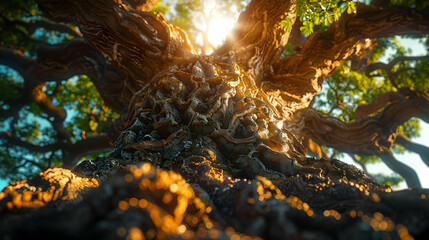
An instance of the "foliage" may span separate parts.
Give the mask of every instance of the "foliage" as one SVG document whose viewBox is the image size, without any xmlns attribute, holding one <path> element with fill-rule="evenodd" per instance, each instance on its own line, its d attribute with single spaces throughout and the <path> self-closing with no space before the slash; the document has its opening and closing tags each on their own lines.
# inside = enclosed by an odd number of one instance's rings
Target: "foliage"
<svg viewBox="0 0 429 240">
<path fill-rule="evenodd" d="M 68 110 L 69 117 L 67 118 L 65 123 L 66 129 L 74 135 L 74 141 L 80 140 L 82 135 L 90 135 L 100 133 L 107 132 L 110 124 L 120 115 L 107 107 L 106 107 L 102 99 L 90 79 L 86 76 L 80 76 L 69 80 L 61 87 L 61 89 L 56 96 L 57 101 L 59 102 L 59 106 L 63 107 Z M 54 86 L 50 86 L 49 91 L 53 91 Z"/>
<path fill-rule="evenodd" d="M 374 176 L 377 181 L 381 184 L 386 185 L 393 187 L 398 187 L 400 182 L 402 182 L 404 179 L 397 174 L 388 175 L 380 174 L 382 173 L 378 174 L 377 174 Z"/>
<path fill-rule="evenodd" d="M 47 94 L 53 96 L 53 104 L 64 108 L 68 115 L 64 123 L 65 127 L 70 134 L 72 143 L 79 141 L 87 135 L 107 132 L 109 125 L 119 115 L 106 106 L 89 78 L 85 76 L 77 76 L 71 79 L 60 82 L 47 82 L 43 90 Z M 21 51 L 33 58 L 37 58 L 37 49 L 44 45 L 59 44 L 70 40 L 74 38 L 69 34 L 42 28 L 33 29 L 31 24 L 39 20 L 47 21 L 42 15 L 34 1 L 4 1 L 0 6 L 0 30 L 1 46 Z M 9 143 L 4 139 L 0 139 L 0 178 L 14 180 L 27 178 L 45 169 L 62 165 L 63 154 L 61 150 L 42 152 L 32 151 L 25 147 Z M 34 102 L 30 101 L 18 110 L 17 116 L 1 116 L 0 132 L 5 132 L 11 134 L 20 141 L 31 144 L 37 147 L 41 147 L 57 143 L 58 137 L 52 126 L 51 118 Z M 24 79 L 13 69 L 0 65 L 0 100 L 1 110 L 7 111 L 11 109 L 17 101 L 23 101 L 25 88 Z"/>
<path fill-rule="evenodd" d="M 314 31 L 314 26 L 319 26 L 323 28 L 327 27 L 335 21 L 339 20 L 340 16 L 345 12 L 349 14 L 357 12 L 356 3 L 351 0 L 321 0 L 323 1 L 315 0 L 297 0 L 297 14 L 299 18 L 303 25 L 300 29 L 304 34 L 309 35 Z"/>
</svg>

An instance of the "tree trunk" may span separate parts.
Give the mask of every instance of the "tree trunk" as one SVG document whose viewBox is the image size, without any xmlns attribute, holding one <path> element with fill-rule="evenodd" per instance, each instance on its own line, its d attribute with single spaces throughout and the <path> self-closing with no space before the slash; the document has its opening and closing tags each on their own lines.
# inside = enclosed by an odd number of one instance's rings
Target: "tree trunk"
<svg viewBox="0 0 429 240">
<path fill-rule="evenodd" d="M 305 149 L 291 131 L 291 126 L 286 123 L 297 110 L 306 108 L 313 96 L 317 94 L 324 77 L 355 51 L 363 36 L 343 39 L 344 43 L 339 51 L 344 53 L 327 66 L 316 53 L 313 61 L 321 71 L 305 71 L 309 62 L 294 70 L 287 70 L 293 62 L 304 61 L 300 55 L 295 60 L 279 58 L 290 36 L 280 24 L 285 15 L 295 23 L 295 1 L 273 1 L 253 0 L 242 14 L 232 37 L 221 49 L 211 56 L 198 56 L 181 30 L 167 22 L 162 15 L 133 9 L 133 5 L 114 0 L 72 1 L 38 0 L 40 6 L 52 20 L 76 22 L 91 47 L 103 54 L 108 61 L 131 76 L 124 79 L 119 90 L 125 88 L 133 95 L 121 121 L 124 127 L 115 142 L 115 148 L 108 156 L 80 163 L 73 171 L 61 169 L 49 169 L 30 181 L 21 181 L 7 187 L 0 195 L 1 218 L 0 229 L 5 237 L 20 238 L 42 235 L 49 238 L 62 238 L 113 239 L 120 238 L 149 239 L 174 237 L 181 238 L 235 238 L 248 236 L 278 239 L 336 239 L 341 238 L 364 239 L 387 237 L 405 239 L 411 234 L 418 237 L 427 233 L 429 225 L 428 191 L 419 189 L 396 192 L 375 182 L 355 167 L 334 159 L 330 160 L 306 157 Z M 281 94 L 275 95 L 273 86 L 279 86 L 281 82 L 291 85 L 298 78 L 292 89 L 279 87 Z M 309 44 L 321 40 L 314 36 Z M 309 51 L 305 45 L 302 51 Z"/>
</svg>

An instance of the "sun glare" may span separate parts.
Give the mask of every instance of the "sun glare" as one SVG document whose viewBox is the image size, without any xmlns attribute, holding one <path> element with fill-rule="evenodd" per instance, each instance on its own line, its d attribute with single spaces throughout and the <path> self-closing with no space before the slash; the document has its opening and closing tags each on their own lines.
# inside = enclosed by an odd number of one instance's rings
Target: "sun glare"
<svg viewBox="0 0 429 240">
<path fill-rule="evenodd" d="M 212 45 L 217 46 L 221 45 L 224 41 L 227 35 L 232 29 L 233 28 L 236 21 L 236 16 L 223 16 L 215 13 L 214 15 L 213 13 L 213 18 L 210 22 L 210 30 L 208 34 L 209 38 L 209 42 L 210 41 Z M 238 14 L 236 8 L 232 11 Z"/>
<path fill-rule="evenodd" d="M 206 4 L 205 9 L 206 14 L 209 15 L 211 11 L 211 16 L 208 23 L 209 24 L 208 39 L 212 47 L 217 48 L 223 44 L 228 34 L 230 33 L 234 26 L 239 13 L 236 6 L 232 6 L 230 10 L 233 14 L 227 15 L 223 14 L 217 10 L 215 4 Z M 197 37 L 197 41 L 203 42 L 201 34 Z M 210 48 L 207 54 L 211 53 L 214 50 Z M 214 3 L 216 1 L 205 1 L 210 3 Z"/>
</svg>

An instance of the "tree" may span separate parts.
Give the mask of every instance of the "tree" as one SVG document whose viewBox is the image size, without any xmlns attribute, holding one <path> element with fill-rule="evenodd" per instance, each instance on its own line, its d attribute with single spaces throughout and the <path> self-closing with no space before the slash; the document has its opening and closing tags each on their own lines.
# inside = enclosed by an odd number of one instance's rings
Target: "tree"
<svg viewBox="0 0 429 240">
<path fill-rule="evenodd" d="M 426 160 L 427 148 L 413 143 L 400 133 L 400 125 L 415 116 L 427 122 L 428 97 L 424 89 L 409 87 L 415 75 L 425 77 L 427 56 L 417 57 L 398 56 L 387 65 L 375 62 L 380 54 L 383 38 L 402 34 L 428 34 L 429 21 L 425 3 L 417 2 L 407 6 L 401 2 L 376 1 L 368 5 L 347 1 L 277 1 L 253 0 L 246 6 L 226 43 L 209 56 L 197 54 L 184 31 L 167 21 L 162 14 L 148 11 L 157 1 L 77 0 L 37 0 L 38 7 L 50 21 L 29 18 L 21 13 L 1 17 L 12 29 L 6 32 L 7 44 L 17 43 L 40 27 L 66 33 L 58 36 L 57 43 L 50 46 L 28 37 L 25 53 L 10 49 L 16 45 L 1 47 L 0 63 L 16 70 L 23 78 L 23 83 L 11 82 L 17 92 L 5 95 L 1 118 L 12 117 L 9 124 L 12 131 L 2 133 L 1 137 L 9 144 L 38 152 L 51 163 L 53 158 L 71 168 L 78 157 L 106 148 L 114 142 L 114 149 L 105 156 L 84 160 L 71 170 L 56 168 L 43 171 L 31 180 L 16 181 L 0 193 L 1 219 L 0 229 L 7 235 L 16 238 L 42 234 L 48 237 L 157 238 L 175 237 L 186 238 L 238 238 L 252 236 L 267 238 L 336 238 L 347 236 L 358 238 L 398 237 L 402 239 L 423 236 L 428 230 L 427 190 L 420 189 L 419 180 L 411 169 L 395 160 L 391 151 L 395 143 L 416 151 Z M 377 155 L 404 178 L 412 190 L 393 192 L 389 187 L 381 185 L 353 166 L 327 156 L 321 145 L 354 155 Z M 359 95 L 356 100 L 374 97 L 373 101 L 359 106 L 352 117 L 344 101 L 344 93 L 363 80 L 374 81 L 374 71 L 390 80 L 389 92 L 367 96 Z M 54 128 L 44 144 L 32 144 L 35 130 L 24 132 L 17 117 L 25 104 L 46 119 Z M 78 104 L 77 110 L 84 112 L 82 106 L 90 106 L 89 114 L 68 129 L 65 111 L 54 99 L 69 98 L 66 102 L 79 101 L 93 92 L 84 90 L 82 84 L 94 85 L 99 93 Z M 329 101 L 336 100 L 336 108 L 347 110 L 335 118 L 311 107 L 326 78 L 331 81 Z M 74 86 L 62 87 L 64 79 L 83 74 Z M 96 125 L 104 125 L 106 130 L 110 123 L 109 133 L 86 135 L 87 131 L 98 132 Z M 15 9 L 34 8 L 32 4 L 9 4 Z M 7 150 L 2 159 L 9 159 L 21 150 Z M 81 139 L 70 136 L 70 132 L 80 128 Z M 318 154 L 318 158 L 306 157 L 306 148 Z M 39 164 L 27 158 L 28 163 Z"/>
</svg>

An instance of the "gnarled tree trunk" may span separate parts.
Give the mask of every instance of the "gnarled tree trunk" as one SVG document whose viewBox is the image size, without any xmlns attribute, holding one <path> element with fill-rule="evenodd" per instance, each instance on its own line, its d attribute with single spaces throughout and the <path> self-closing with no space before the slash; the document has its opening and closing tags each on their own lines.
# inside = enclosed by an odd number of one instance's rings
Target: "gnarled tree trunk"
<svg viewBox="0 0 429 240">
<path fill-rule="evenodd" d="M 115 148 L 108 156 L 80 163 L 73 171 L 52 168 L 33 180 L 19 182 L 6 188 L 1 194 L 1 231 L 7 236 L 16 238 L 43 235 L 54 238 L 99 238 L 114 239 L 122 237 L 139 238 L 235 238 L 248 236 L 282 239 L 298 238 L 311 239 L 351 237 L 355 239 L 389 237 L 406 239 L 410 233 L 421 236 L 427 233 L 429 208 L 427 202 L 428 191 L 419 189 L 393 193 L 390 188 L 381 186 L 355 167 L 336 160 L 307 158 L 305 149 L 297 138 L 306 135 L 320 142 L 325 141 L 318 132 L 305 130 L 310 126 L 316 129 L 332 129 L 329 123 L 307 114 L 313 110 L 307 108 L 313 97 L 319 93 L 322 82 L 344 61 L 364 48 L 365 39 L 410 31 L 403 24 L 428 32 L 428 18 L 402 10 L 362 9 L 362 15 L 344 16 L 325 33 L 312 35 L 296 55 L 281 59 L 281 55 L 290 35 L 280 23 L 286 17 L 295 22 L 296 1 L 279 1 L 253 0 L 242 14 L 232 35 L 223 47 L 210 56 L 197 56 L 183 31 L 171 24 L 160 14 L 136 10 L 134 1 L 98 0 L 39 0 L 40 8 L 53 20 L 77 23 L 92 51 L 97 51 L 125 77 L 115 82 L 116 95 L 101 94 L 108 104 L 126 110 L 116 126 Z M 380 21 L 380 15 L 394 19 L 396 26 Z M 98 90 L 109 89 L 109 83 L 99 83 Z M 153 1 L 143 2 L 138 9 L 145 9 Z"/>
</svg>

